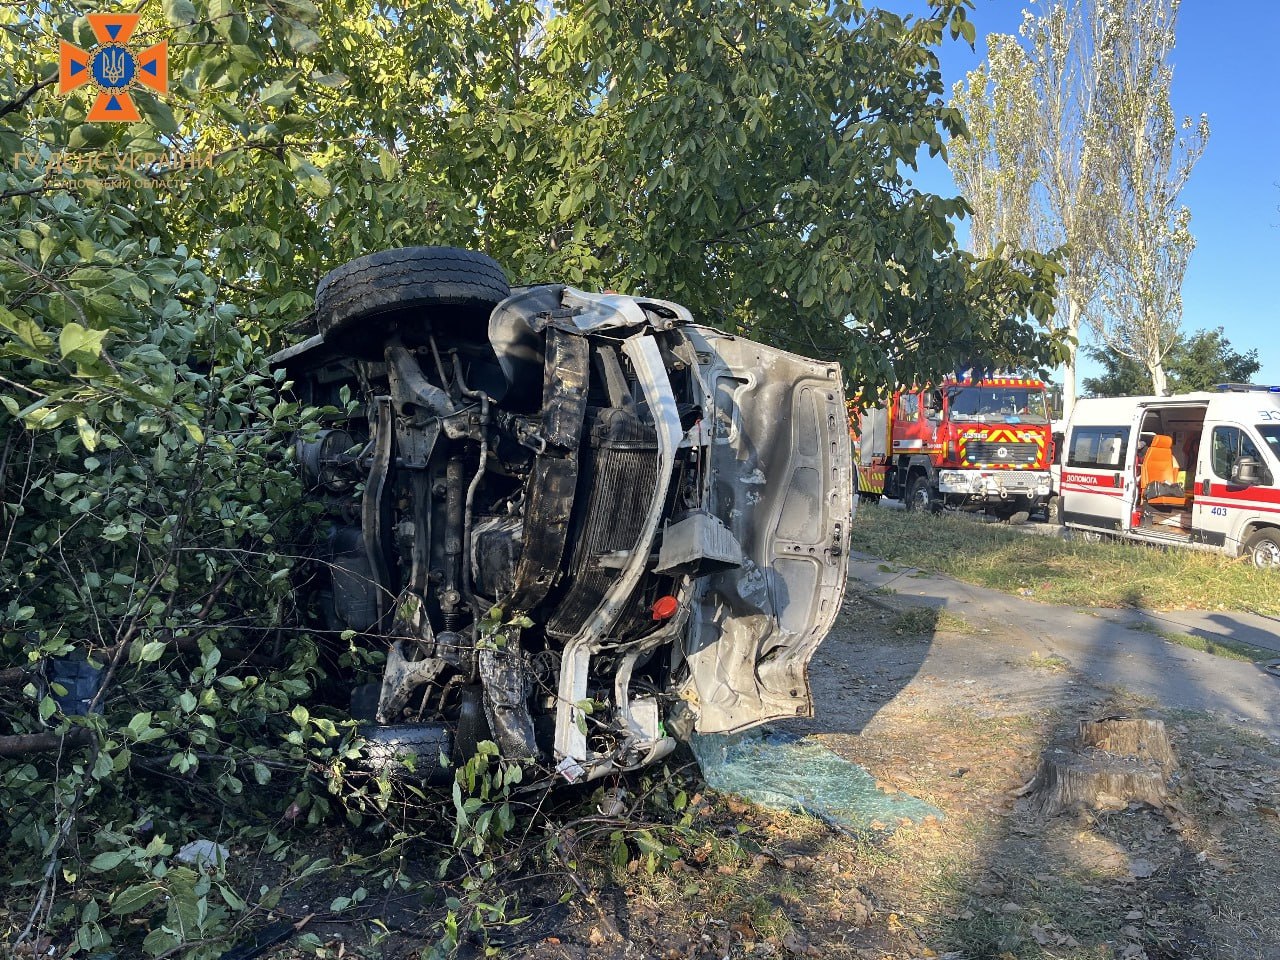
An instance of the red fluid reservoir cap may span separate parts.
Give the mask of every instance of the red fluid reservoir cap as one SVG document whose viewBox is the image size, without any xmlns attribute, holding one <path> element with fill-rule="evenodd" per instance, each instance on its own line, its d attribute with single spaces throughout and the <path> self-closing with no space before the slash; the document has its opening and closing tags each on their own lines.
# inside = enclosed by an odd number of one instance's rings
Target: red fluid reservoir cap
<svg viewBox="0 0 1280 960">
<path fill-rule="evenodd" d="M 676 597 L 668 595 L 660 598 L 652 605 L 652 616 L 655 621 L 659 621 L 668 619 L 674 615 L 678 608 L 678 602 Z"/>
</svg>

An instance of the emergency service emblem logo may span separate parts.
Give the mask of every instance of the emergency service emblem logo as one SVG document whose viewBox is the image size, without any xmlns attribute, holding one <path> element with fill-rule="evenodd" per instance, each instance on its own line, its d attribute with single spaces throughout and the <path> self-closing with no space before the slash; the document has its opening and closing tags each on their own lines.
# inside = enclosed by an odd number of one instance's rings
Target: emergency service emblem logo
<svg viewBox="0 0 1280 960">
<path fill-rule="evenodd" d="M 87 18 L 98 44 L 92 51 L 86 51 L 66 41 L 60 41 L 59 94 L 66 94 L 90 83 L 97 89 L 97 96 L 86 118 L 90 122 L 138 122 L 141 117 L 129 90 L 134 87 L 144 87 L 162 94 L 168 91 L 167 42 L 163 41 L 136 53 L 128 47 L 128 41 L 136 29 L 140 14 L 88 14 Z"/>
</svg>

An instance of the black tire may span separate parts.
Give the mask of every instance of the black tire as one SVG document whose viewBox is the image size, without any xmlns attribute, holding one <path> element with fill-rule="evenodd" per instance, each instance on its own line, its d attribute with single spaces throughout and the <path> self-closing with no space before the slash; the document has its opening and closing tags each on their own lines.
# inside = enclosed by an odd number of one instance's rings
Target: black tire
<svg viewBox="0 0 1280 960">
<path fill-rule="evenodd" d="M 1059 495 L 1054 495 L 1049 498 L 1046 507 L 1046 519 L 1048 523 L 1053 524 L 1062 525 L 1061 501 Z"/>
<path fill-rule="evenodd" d="M 942 506 L 933 499 L 928 477 L 922 474 L 916 476 L 908 485 L 904 506 L 907 511 L 923 511 L 935 514 L 939 512 Z"/>
<path fill-rule="evenodd" d="M 1280 571 L 1280 529 L 1272 528 L 1263 528 L 1254 532 L 1246 539 L 1243 550 L 1243 556 L 1247 557 L 1255 568 L 1273 571 Z"/>
<path fill-rule="evenodd" d="M 487 318 L 495 305 L 508 297 L 510 288 L 503 268 L 485 254 L 453 247 L 409 247 L 382 251 L 357 258 L 329 272 L 317 286 L 315 308 L 318 330 L 327 342 L 341 345 L 356 354 L 370 353 L 381 358 L 382 342 L 393 321 L 410 317 L 415 331 L 405 331 L 408 340 L 412 332 L 429 330 L 435 318 L 421 316 L 423 308 L 440 308 L 442 317 L 448 317 L 451 331 L 466 334 L 473 326 L 476 340 L 487 340 Z"/>
<path fill-rule="evenodd" d="M 1030 517 L 1030 513 L 1028 509 L 1016 504 L 1010 505 L 1006 504 L 989 508 L 989 512 L 1003 522 L 1013 525 L 1020 525 L 1026 523 Z"/>
</svg>

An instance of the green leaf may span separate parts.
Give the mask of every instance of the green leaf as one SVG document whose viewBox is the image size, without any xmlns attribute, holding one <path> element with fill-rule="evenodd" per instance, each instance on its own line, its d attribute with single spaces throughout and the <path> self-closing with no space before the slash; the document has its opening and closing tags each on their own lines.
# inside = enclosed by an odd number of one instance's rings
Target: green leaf
<svg viewBox="0 0 1280 960">
<path fill-rule="evenodd" d="M 161 892 L 160 886 L 152 881 L 127 887 L 114 896 L 111 902 L 110 913 L 121 916 L 136 912 L 154 903 L 159 899 Z"/>
<path fill-rule="evenodd" d="M 167 646 L 165 642 L 157 640 L 151 640 L 143 643 L 140 648 L 138 657 L 141 662 L 157 662 L 163 655 Z"/>
<path fill-rule="evenodd" d="M 225 884 L 218 882 L 217 887 L 223 899 L 230 908 L 238 912 L 246 909 L 246 901 Z"/>
<path fill-rule="evenodd" d="M 76 421 L 77 433 L 86 450 L 93 452 L 97 447 L 99 435 L 96 429 L 89 423 L 87 419 L 81 416 L 76 416 Z"/>
<path fill-rule="evenodd" d="M 180 27 L 194 25 L 199 18 L 195 7 L 191 0 L 163 0 L 162 8 L 166 19 L 171 25 Z"/>
<path fill-rule="evenodd" d="M 319 35 L 309 27 L 297 20 L 289 20 L 287 24 L 288 39 L 295 52 L 304 55 L 311 53 L 321 42 Z"/>
<path fill-rule="evenodd" d="M 379 160 L 379 168 L 385 180 L 394 180 L 399 171 L 399 163 L 394 154 L 385 148 L 380 151 Z"/>
<path fill-rule="evenodd" d="M 95 124 L 87 123 L 80 123 L 72 129 L 68 138 L 68 146 L 74 150 L 100 147 L 107 142 L 109 135 L 103 128 Z"/>
<path fill-rule="evenodd" d="M 225 39 L 231 39 L 234 8 L 231 0 L 210 0 L 209 9 L 209 18 L 216 32 Z"/>
<path fill-rule="evenodd" d="M 262 93 L 259 100 L 260 105 L 266 107 L 280 107 L 287 103 L 294 94 L 296 89 L 292 86 L 278 80 L 271 83 Z"/>
<path fill-rule="evenodd" d="M 74 359 L 78 357 L 95 359 L 101 354 L 102 344 L 108 331 L 88 329 L 76 322 L 71 322 L 64 325 L 59 335 L 59 348 L 63 359 Z"/>
<path fill-rule="evenodd" d="M 127 727 L 128 732 L 136 739 L 142 737 L 150 729 L 153 716 L 152 711 L 143 711 L 135 714 L 131 719 Z"/>
<path fill-rule="evenodd" d="M 89 865 L 89 869 L 95 872 L 105 872 L 116 868 L 129 858 L 130 851 L 126 849 L 101 853 L 94 857 Z"/>
</svg>

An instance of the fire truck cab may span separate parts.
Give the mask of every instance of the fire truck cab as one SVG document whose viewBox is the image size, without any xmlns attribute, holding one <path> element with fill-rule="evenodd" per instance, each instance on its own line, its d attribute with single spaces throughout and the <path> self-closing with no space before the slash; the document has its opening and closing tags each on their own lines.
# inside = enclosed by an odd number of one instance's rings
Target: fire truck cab
<svg viewBox="0 0 1280 960">
<path fill-rule="evenodd" d="M 983 378 L 949 378 L 936 387 L 900 389 L 886 407 L 869 407 L 862 412 L 859 454 L 859 492 L 865 499 L 884 495 L 902 500 L 908 509 L 937 511 L 947 506 L 971 510 L 985 509 L 1004 519 L 1014 519 L 1046 506 L 1050 492 L 1049 458 L 1050 426 L 1044 384 L 1038 380 L 999 376 Z"/>
<path fill-rule="evenodd" d="M 1231 556 L 1246 556 L 1259 568 L 1280 569 L 1280 388 L 1225 383 L 1215 392 L 1201 392 L 1169 397 L 1138 397 L 1078 400 L 1074 408 L 1062 456 L 1061 517 L 1063 524 L 1086 535 L 1112 535 L 1141 541 L 1219 551 Z"/>
</svg>

